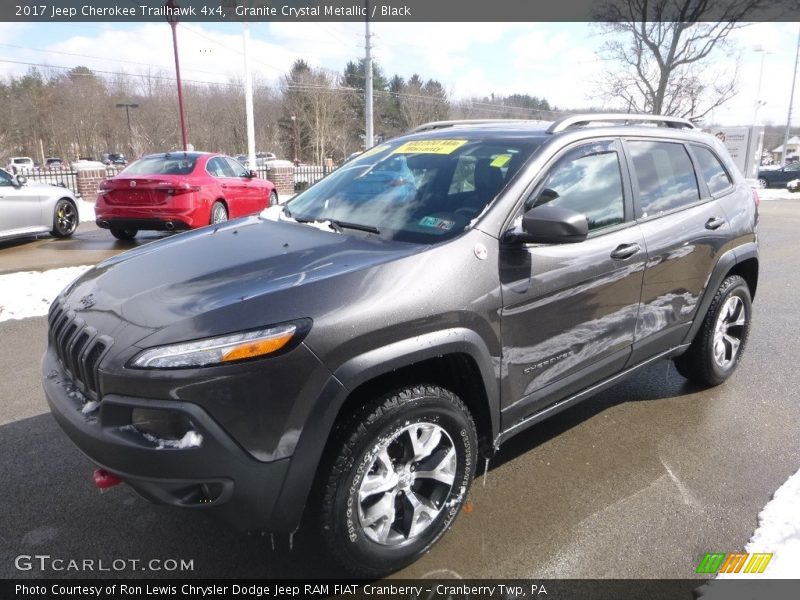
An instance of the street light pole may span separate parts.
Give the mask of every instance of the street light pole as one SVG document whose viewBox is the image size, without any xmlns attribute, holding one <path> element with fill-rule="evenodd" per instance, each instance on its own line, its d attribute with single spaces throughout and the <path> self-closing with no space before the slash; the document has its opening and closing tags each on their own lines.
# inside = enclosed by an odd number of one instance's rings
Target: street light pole
<svg viewBox="0 0 800 600">
<path fill-rule="evenodd" d="M 760 98 L 762 86 L 763 72 L 764 70 L 765 58 L 767 54 L 772 54 L 767 49 L 759 45 L 753 49 L 756 53 L 761 53 L 760 67 L 757 87 L 757 91 L 754 112 L 753 125 L 758 125 L 758 113 L 760 109 L 765 103 Z"/>
<path fill-rule="evenodd" d="M 181 80 L 179 59 L 176 28 L 179 20 L 177 0 L 167 0 L 165 7 L 167 10 L 166 18 L 172 28 L 173 47 L 175 64 L 180 121 L 183 150 L 187 152 L 188 148 L 185 115 Z"/>
<path fill-rule="evenodd" d="M 116 106 L 118 108 L 125 108 L 126 112 L 128 130 L 129 134 L 129 155 L 132 160 L 135 154 L 132 142 L 132 138 L 133 138 L 131 121 L 130 116 L 130 109 L 139 107 L 139 103 L 117 103 Z"/>
<path fill-rule="evenodd" d="M 787 149 L 790 132 L 792 108 L 797 74 L 798 62 L 800 58 L 800 29 L 799 27 L 796 54 L 796 58 L 794 66 L 792 82 L 786 126 L 782 151 L 782 166 L 786 165 L 787 161 L 788 147 Z"/>
</svg>

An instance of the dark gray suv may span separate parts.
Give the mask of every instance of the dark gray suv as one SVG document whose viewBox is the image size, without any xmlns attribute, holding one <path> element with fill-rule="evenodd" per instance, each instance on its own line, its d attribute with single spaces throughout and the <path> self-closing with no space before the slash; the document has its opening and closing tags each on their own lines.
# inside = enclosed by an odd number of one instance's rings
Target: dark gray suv
<svg viewBox="0 0 800 600">
<path fill-rule="evenodd" d="M 554 122 L 435 122 L 363 153 L 289 202 L 254 216 L 171 237 L 104 261 L 62 291 L 49 314 L 49 347 L 43 361 L 43 383 L 53 414 L 74 443 L 102 468 L 96 475 L 101 486 L 121 480 L 153 502 L 219 513 L 242 528 L 292 533 L 303 521 L 319 530 L 335 558 L 352 574 L 379 576 L 413 562 L 445 532 L 462 507 L 478 462 L 511 436 L 660 359 L 672 358 L 681 374 L 701 384 L 719 385 L 735 371 L 745 349 L 759 270 L 756 231 L 758 201 L 719 142 L 682 119 L 637 115 L 576 115 Z"/>
</svg>

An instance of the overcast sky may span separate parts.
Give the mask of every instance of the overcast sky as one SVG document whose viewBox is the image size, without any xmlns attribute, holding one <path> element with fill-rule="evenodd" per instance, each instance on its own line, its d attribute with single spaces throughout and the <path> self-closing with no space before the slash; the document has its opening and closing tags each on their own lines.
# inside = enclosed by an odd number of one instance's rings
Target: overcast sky
<svg viewBox="0 0 800 600">
<path fill-rule="evenodd" d="M 543 97 L 561 109 L 602 105 L 594 90 L 604 68 L 596 52 L 604 39 L 597 28 L 584 23 L 532 23 L 510 24 L 480 23 L 374 23 L 374 54 L 385 73 L 408 77 L 414 73 L 441 81 L 455 98 L 476 95 L 523 93 Z M 0 73 L 23 73 L 28 67 L 3 60 L 71 67 L 82 64 L 97 70 L 139 72 L 148 63 L 174 73 L 170 29 L 166 23 L 76 23 L 20 24 L 0 23 Z M 798 23 L 759 23 L 744 28 L 733 34 L 741 53 L 739 95 L 713 114 L 715 121 L 727 125 L 752 124 L 762 57 L 764 64 L 760 98 L 766 102 L 757 115 L 762 124 L 785 125 L 787 114 L 798 31 Z M 347 61 L 363 55 L 363 23 L 253 23 L 252 28 L 253 67 L 256 78 L 271 83 L 287 71 L 295 59 L 301 58 L 315 66 L 341 71 Z M 183 78 L 201 81 L 225 81 L 242 73 L 241 25 L 236 23 L 183 23 L 178 27 Z M 718 56 L 713 69 L 723 77 L 733 72 L 735 61 L 729 56 Z M 759 46 L 769 51 L 765 54 L 755 51 Z M 797 108 L 800 88 L 794 97 Z"/>
</svg>

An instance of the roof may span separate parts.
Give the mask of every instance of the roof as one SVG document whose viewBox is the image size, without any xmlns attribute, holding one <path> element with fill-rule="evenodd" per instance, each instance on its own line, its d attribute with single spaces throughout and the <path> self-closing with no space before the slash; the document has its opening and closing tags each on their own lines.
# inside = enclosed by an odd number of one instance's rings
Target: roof
<svg viewBox="0 0 800 600">
<path fill-rule="evenodd" d="M 788 145 L 792 146 L 796 146 L 800 145 L 800 137 L 796 136 L 793 136 L 788 139 Z M 784 147 L 782 143 L 781 145 L 772 150 L 771 152 L 776 153 L 782 153 Z"/>
</svg>

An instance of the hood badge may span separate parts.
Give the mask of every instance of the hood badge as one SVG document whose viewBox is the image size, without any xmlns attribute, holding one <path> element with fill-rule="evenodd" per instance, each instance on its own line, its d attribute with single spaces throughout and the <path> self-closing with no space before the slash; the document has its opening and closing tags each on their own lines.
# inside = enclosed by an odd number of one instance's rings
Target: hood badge
<svg viewBox="0 0 800 600">
<path fill-rule="evenodd" d="M 480 260 L 485 260 L 488 255 L 488 251 L 485 245 L 479 243 L 474 246 L 474 253 L 476 257 Z"/>
<path fill-rule="evenodd" d="M 95 300 L 92 293 L 79 299 L 79 303 L 81 304 L 81 308 L 77 308 L 76 310 L 81 310 L 81 309 L 85 310 L 90 308 L 95 305 Z"/>
</svg>

